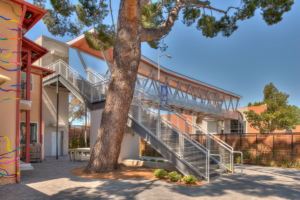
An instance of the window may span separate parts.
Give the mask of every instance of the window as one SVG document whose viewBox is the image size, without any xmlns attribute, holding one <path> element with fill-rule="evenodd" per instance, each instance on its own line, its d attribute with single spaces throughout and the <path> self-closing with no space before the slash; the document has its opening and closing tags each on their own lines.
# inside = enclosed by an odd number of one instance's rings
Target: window
<svg viewBox="0 0 300 200">
<path fill-rule="evenodd" d="M 37 128 L 37 123 L 31 122 L 30 125 L 30 144 L 37 143 L 38 139 L 36 138 L 38 137 L 37 133 L 39 132 L 37 132 L 38 126 Z M 20 125 L 20 144 L 25 144 L 26 127 L 26 123 L 25 122 L 21 122 Z"/>
<path fill-rule="evenodd" d="M 26 91 L 26 84 L 27 77 L 27 73 L 23 72 L 21 74 L 21 84 L 24 84 L 25 86 L 23 87 Z M 32 73 L 31 75 L 31 79 L 30 84 L 31 84 L 30 89 L 31 87 L 31 92 L 33 92 L 33 83 L 34 77 Z"/>
</svg>

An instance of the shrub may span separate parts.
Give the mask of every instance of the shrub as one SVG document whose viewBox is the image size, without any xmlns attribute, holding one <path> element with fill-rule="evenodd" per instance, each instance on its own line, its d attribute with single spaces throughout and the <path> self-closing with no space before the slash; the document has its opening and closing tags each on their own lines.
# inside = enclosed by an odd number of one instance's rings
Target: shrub
<svg viewBox="0 0 300 200">
<path fill-rule="evenodd" d="M 226 168 L 227 171 L 231 171 L 231 166 L 229 165 L 227 165 Z M 233 171 L 235 171 L 234 166 L 233 169 L 232 167 Z"/>
<path fill-rule="evenodd" d="M 169 163 L 171 162 L 167 162 L 165 163 Z"/>
<path fill-rule="evenodd" d="M 286 158 L 282 158 L 282 161 L 281 159 L 280 163 L 283 168 L 288 168 L 292 165 L 292 161 L 290 159 Z"/>
<path fill-rule="evenodd" d="M 179 173 L 178 175 L 176 171 L 172 171 L 174 172 L 171 172 L 168 174 L 169 178 L 170 181 L 175 182 L 176 182 L 181 179 L 181 175 Z"/>
<path fill-rule="evenodd" d="M 150 159 L 151 162 L 156 162 L 156 159 Z"/>
<path fill-rule="evenodd" d="M 270 166 L 274 167 L 275 165 L 275 161 L 272 161 L 270 164 Z"/>
<path fill-rule="evenodd" d="M 143 159 L 143 161 L 149 161 L 147 159 Z"/>
<path fill-rule="evenodd" d="M 167 171 L 166 171 L 162 169 L 159 169 L 154 172 L 154 176 L 158 178 L 163 178 L 166 174 L 167 176 Z"/>
<path fill-rule="evenodd" d="M 241 157 L 237 157 L 236 159 L 236 163 L 239 164 L 241 164 Z"/>
<path fill-rule="evenodd" d="M 298 160 L 295 164 L 295 168 L 300 169 L 300 162 Z"/>
<path fill-rule="evenodd" d="M 258 154 L 255 158 L 255 164 L 257 165 L 261 165 L 262 157 L 259 155 Z"/>
<path fill-rule="evenodd" d="M 183 177 L 183 181 L 187 184 L 195 184 L 193 183 L 197 182 L 197 180 L 195 176 L 191 175 L 187 175 Z"/>
<path fill-rule="evenodd" d="M 76 148 L 76 145 L 75 134 L 73 134 L 72 139 L 70 145 L 71 148 Z"/>
<path fill-rule="evenodd" d="M 156 162 L 164 163 L 164 160 L 159 160 Z"/>
<path fill-rule="evenodd" d="M 85 142 L 84 137 L 82 132 L 79 136 L 78 145 L 80 147 L 85 147 Z"/>
</svg>

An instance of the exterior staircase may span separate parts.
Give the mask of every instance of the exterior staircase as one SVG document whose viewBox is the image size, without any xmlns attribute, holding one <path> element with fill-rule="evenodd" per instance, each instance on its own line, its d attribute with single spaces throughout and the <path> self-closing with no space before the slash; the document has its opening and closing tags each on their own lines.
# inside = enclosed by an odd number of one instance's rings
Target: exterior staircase
<svg viewBox="0 0 300 200">
<path fill-rule="evenodd" d="M 131 107 L 128 116 L 129 117 L 127 125 L 132 128 L 135 132 L 175 166 L 179 171 L 185 175 L 191 174 L 209 181 L 211 176 L 220 175 L 220 180 L 224 169 L 233 172 L 233 154 L 242 152 L 235 152 L 232 147 L 208 132 L 202 129 L 201 127 L 174 110 L 170 107 L 164 105 L 167 115 L 160 115 L 158 109 L 161 106 L 156 95 L 150 94 L 143 87 L 137 83 Z M 93 80 L 87 80 L 64 62 L 60 60 L 47 67 L 57 72 L 49 76 L 44 79 L 44 86 L 57 82 L 62 84 L 79 99 L 86 103 L 90 110 L 104 108 L 109 79 L 101 75 L 90 70 L 88 78 L 93 76 Z M 183 121 L 186 126 L 182 127 L 172 124 L 169 115 L 177 116 L 179 120 Z M 193 130 L 200 132 L 205 136 L 201 141 L 193 138 L 191 134 Z M 150 101 L 153 106 L 148 106 Z"/>
</svg>

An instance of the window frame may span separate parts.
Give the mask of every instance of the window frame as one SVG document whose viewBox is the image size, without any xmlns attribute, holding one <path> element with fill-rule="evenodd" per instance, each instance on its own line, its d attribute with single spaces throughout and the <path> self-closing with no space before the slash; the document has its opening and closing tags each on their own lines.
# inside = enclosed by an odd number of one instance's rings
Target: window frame
<svg viewBox="0 0 300 200">
<path fill-rule="evenodd" d="M 36 136 L 37 140 L 36 143 L 39 143 L 39 123 L 38 122 L 30 121 L 30 124 L 37 124 L 36 128 L 37 126 Z M 24 122 L 26 126 L 26 121 L 20 121 L 20 125 L 19 128 L 21 128 L 21 123 Z M 20 138 L 20 145 L 24 145 L 26 144 L 21 144 L 21 136 Z M 21 135 L 21 131 L 20 129 L 20 133 Z M 34 144 L 32 143 L 30 142 L 30 144 Z"/>
<path fill-rule="evenodd" d="M 30 88 L 31 86 L 30 91 L 33 92 L 34 90 L 34 74 L 31 74 Z M 24 80 L 28 80 L 27 79 L 27 73 L 25 72 L 20 72 L 22 73 L 20 74 L 25 74 L 26 76 L 25 75 L 26 79 Z M 22 80 L 22 75 L 21 76 L 21 82 Z M 26 86 L 24 90 L 26 91 Z"/>
</svg>

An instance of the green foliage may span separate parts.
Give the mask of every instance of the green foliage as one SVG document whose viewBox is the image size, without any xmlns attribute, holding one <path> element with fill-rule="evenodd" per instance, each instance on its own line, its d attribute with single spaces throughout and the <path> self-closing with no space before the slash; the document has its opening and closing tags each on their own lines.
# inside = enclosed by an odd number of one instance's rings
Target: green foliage
<svg viewBox="0 0 300 200">
<path fill-rule="evenodd" d="M 256 106 L 260 106 L 266 104 L 263 100 L 262 102 L 255 102 L 254 104 L 250 103 L 252 102 L 248 103 L 248 107 Z"/>
<path fill-rule="evenodd" d="M 156 159 L 150 159 L 151 162 L 156 162 Z"/>
<path fill-rule="evenodd" d="M 110 47 L 113 47 L 116 41 L 116 34 L 115 32 L 110 26 L 106 25 L 99 25 L 97 28 L 97 34 L 90 33 L 89 31 L 85 31 L 84 33 L 85 37 L 85 40 L 89 47 L 95 50 L 101 51 L 105 51 L 106 50 Z"/>
<path fill-rule="evenodd" d="M 164 0 L 161 6 L 162 0 L 151 1 L 142 8 L 142 25 L 146 28 L 156 28 L 164 26 L 164 22 L 171 23 L 166 21 L 171 16 L 183 9 L 183 18 L 182 23 L 188 26 L 197 23 L 196 28 L 201 31 L 203 36 L 210 37 L 214 37 L 221 33 L 225 37 L 229 37 L 238 28 L 236 21 L 249 19 L 254 16 L 256 10 L 261 10 L 262 19 L 269 25 L 273 25 L 281 21 L 284 13 L 290 11 L 294 1 L 292 0 L 243 0 L 236 6 L 232 5 L 226 10 L 219 9 L 217 4 L 211 7 L 210 1 L 203 1 L 204 5 L 190 3 L 184 4 L 180 7 L 181 2 L 174 0 Z M 63 36 L 67 35 L 74 36 L 78 36 L 86 27 L 94 27 L 98 31 L 96 35 L 92 35 L 85 33 L 86 40 L 91 48 L 102 51 L 115 44 L 116 34 L 115 25 L 104 24 L 104 19 L 109 15 L 108 0 L 79 0 L 75 3 L 70 1 L 52 0 L 33 0 L 33 4 L 46 9 L 46 5 L 52 6 L 47 9 L 48 13 L 43 20 L 51 34 Z M 171 28 L 166 29 L 162 28 L 164 32 L 162 37 L 153 41 L 148 41 L 149 46 L 156 49 L 160 48 L 163 52 L 167 47 L 163 40 L 170 32 Z M 218 19 L 213 16 L 216 11 L 224 15 Z M 233 9 L 236 12 L 228 12 Z M 202 14 L 200 10 L 202 8 Z"/>
<path fill-rule="evenodd" d="M 190 8 L 188 7 L 183 10 L 183 18 L 182 22 L 188 26 L 191 26 L 194 22 L 195 24 L 196 19 L 200 17 L 200 14 L 201 12 L 199 8 Z"/>
<path fill-rule="evenodd" d="M 85 115 L 85 104 L 83 103 L 72 94 L 70 94 L 69 99 L 70 97 L 69 108 L 69 125 L 71 125 L 73 121 L 78 120 L 78 121 L 82 121 L 84 119 Z"/>
<path fill-rule="evenodd" d="M 262 157 L 260 154 L 256 156 L 255 155 L 254 161 L 255 159 L 255 164 L 257 165 L 261 165 Z"/>
<path fill-rule="evenodd" d="M 159 160 L 156 162 L 165 163 L 164 160 Z"/>
<path fill-rule="evenodd" d="M 158 178 L 163 178 L 166 174 L 167 176 L 167 171 L 166 171 L 162 169 L 159 169 L 154 172 L 154 176 Z"/>
<path fill-rule="evenodd" d="M 71 148 L 76 148 L 76 145 L 75 134 L 73 134 L 70 145 Z"/>
<path fill-rule="evenodd" d="M 147 159 L 143 159 L 143 161 L 149 161 Z"/>
<path fill-rule="evenodd" d="M 174 172 L 171 172 L 168 174 L 169 178 L 170 181 L 175 182 L 176 182 L 181 179 L 181 175 L 179 173 L 178 175 L 176 171 L 172 171 Z"/>
<path fill-rule="evenodd" d="M 169 164 L 171 162 L 165 162 Z"/>
<path fill-rule="evenodd" d="M 288 129 L 288 130 L 295 129 L 296 125 L 300 124 L 300 115 L 298 111 L 296 106 L 288 105 L 288 100 L 289 95 L 283 92 L 279 92 L 277 88 L 271 83 L 266 85 L 264 89 L 264 98 L 263 102 L 267 103 L 267 109 L 262 112 L 258 114 L 251 110 L 249 112 L 245 111 L 246 116 L 247 120 L 250 124 L 251 127 L 255 129 L 260 131 L 260 133 L 268 133 L 272 132 L 277 129 L 277 130 L 281 130 Z"/>
<path fill-rule="evenodd" d="M 87 147 L 90 147 L 90 137 L 87 137 Z"/>
<path fill-rule="evenodd" d="M 272 161 L 270 164 L 270 166 L 274 167 L 276 163 L 274 162 L 276 161 Z"/>
<path fill-rule="evenodd" d="M 80 133 L 78 140 L 79 138 L 78 142 L 78 146 L 81 147 L 85 147 L 85 142 L 84 137 L 82 132 L 81 135 Z"/>
<path fill-rule="evenodd" d="M 193 184 L 197 182 L 197 180 L 195 176 L 191 175 L 187 175 L 183 177 L 183 181 L 187 184 Z"/>
<path fill-rule="evenodd" d="M 295 164 L 295 168 L 300 169 L 300 161 L 297 161 Z"/>
<path fill-rule="evenodd" d="M 281 167 L 285 168 L 289 168 L 292 164 L 292 160 L 286 157 L 282 157 L 282 160 L 281 158 L 280 163 Z"/>
<path fill-rule="evenodd" d="M 241 157 L 240 156 L 236 158 L 236 162 L 237 164 L 241 164 Z"/>
<path fill-rule="evenodd" d="M 235 171 L 234 167 L 231 167 L 231 165 L 227 165 L 226 168 L 227 171 L 233 171 L 231 170 Z"/>
</svg>

